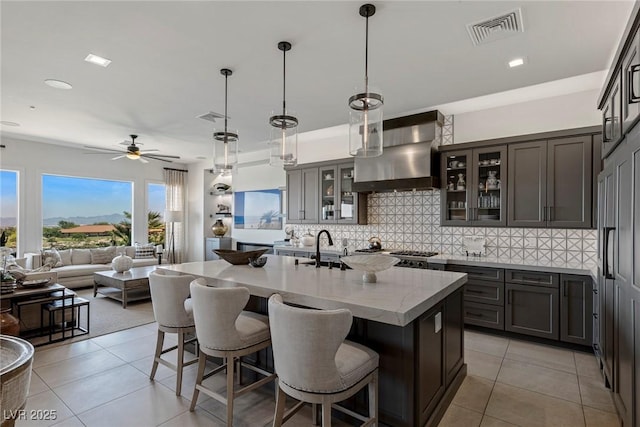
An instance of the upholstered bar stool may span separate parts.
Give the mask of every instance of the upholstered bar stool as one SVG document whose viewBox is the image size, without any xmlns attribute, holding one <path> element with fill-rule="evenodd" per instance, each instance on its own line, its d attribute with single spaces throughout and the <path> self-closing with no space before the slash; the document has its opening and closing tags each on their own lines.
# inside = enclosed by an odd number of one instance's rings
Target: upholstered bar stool
<svg viewBox="0 0 640 427">
<path fill-rule="evenodd" d="M 268 347 L 271 343 L 268 317 L 253 312 L 243 311 L 250 297 L 248 289 L 243 287 L 219 288 L 208 286 L 205 280 L 197 279 L 191 283 L 191 299 L 200 351 L 196 383 L 190 409 L 194 411 L 200 391 L 217 400 L 227 406 L 227 426 L 233 426 L 233 409 L 234 399 L 274 379 L 276 375 L 253 366 L 238 361 L 238 368 L 245 367 L 265 376 L 263 378 L 237 390 L 234 389 L 234 371 L 236 362 L 242 357 Z M 203 386 L 203 380 L 225 369 L 227 373 L 226 397 Z M 206 356 L 225 358 L 224 364 L 205 375 Z"/>
<path fill-rule="evenodd" d="M 305 402 L 322 405 L 322 427 L 331 426 L 331 408 L 333 407 L 363 422 L 363 426 L 378 425 L 378 354 L 364 346 L 345 340 L 352 323 L 352 313 L 347 309 L 331 310 L 317 310 L 296 308 L 284 304 L 280 295 L 276 294 L 270 297 L 268 305 L 275 369 L 278 376 L 278 392 L 273 427 L 280 426 L 296 412 Z M 348 398 L 368 385 L 369 414 L 368 418 L 335 404 Z M 285 406 L 286 394 L 301 401 L 285 414 Z"/>
<path fill-rule="evenodd" d="M 177 371 L 176 395 L 180 396 L 181 392 L 182 379 L 184 367 L 196 363 L 197 359 L 184 363 L 184 345 L 196 341 L 196 338 L 186 339 L 186 333 L 195 333 L 195 326 L 193 315 L 185 310 L 185 302 L 188 298 L 190 290 L 189 286 L 194 277 L 190 275 L 183 275 L 167 274 L 160 270 L 155 270 L 149 274 L 149 283 L 154 314 L 158 327 L 157 341 L 153 364 L 149 379 L 154 379 L 159 363 Z M 178 345 L 163 349 L 165 333 L 178 333 Z M 162 354 L 178 349 L 177 363 L 174 364 L 162 358 Z"/>
</svg>

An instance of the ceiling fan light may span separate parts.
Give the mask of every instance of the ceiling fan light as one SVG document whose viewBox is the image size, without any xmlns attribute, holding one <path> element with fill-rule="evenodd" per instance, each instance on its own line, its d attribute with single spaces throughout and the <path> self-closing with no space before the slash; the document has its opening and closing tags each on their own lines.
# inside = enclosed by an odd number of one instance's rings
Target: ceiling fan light
<svg viewBox="0 0 640 427">
<path fill-rule="evenodd" d="M 127 159 L 136 160 L 140 158 L 140 155 L 137 153 L 130 152 L 126 154 Z"/>
<path fill-rule="evenodd" d="M 268 122 L 271 126 L 270 132 L 269 149 L 270 153 L 269 164 L 276 167 L 285 167 L 297 165 L 297 132 L 298 120 L 292 112 L 287 110 L 286 105 L 286 52 L 291 49 L 291 43 L 284 41 L 280 41 L 277 46 L 279 50 L 283 52 L 283 94 L 282 109 L 280 113 L 272 112 Z"/>
<path fill-rule="evenodd" d="M 381 156 L 383 152 L 383 111 L 384 97 L 376 90 L 372 90 L 369 84 L 368 69 L 368 19 L 375 14 L 376 8 L 371 3 L 360 6 L 359 14 L 366 18 L 365 45 L 365 71 L 364 88 L 355 92 L 348 100 L 350 118 L 349 123 L 349 152 L 351 156 L 365 158 Z"/>
</svg>

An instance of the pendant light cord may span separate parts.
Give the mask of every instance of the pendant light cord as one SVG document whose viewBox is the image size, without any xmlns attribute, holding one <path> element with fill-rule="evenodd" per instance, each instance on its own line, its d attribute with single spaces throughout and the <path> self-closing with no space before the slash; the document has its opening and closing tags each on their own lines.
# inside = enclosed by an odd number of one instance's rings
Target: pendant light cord
<svg viewBox="0 0 640 427">
<path fill-rule="evenodd" d="M 283 115 L 286 115 L 286 50 L 283 50 Z"/>
<path fill-rule="evenodd" d="M 365 40 L 365 93 L 368 93 L 368 21 L 369 17 L 367 15 L 366 20 L 366 28 L 365 33 L 366 31 Z"/>
<path fill-rule="evenodd" d="M 225 125 L 224 132 L 225 132 L 224 137 L 224 141 L 226 145 L 227 142 L 227 137 L 228 139 L 227 130 L 227 122 L 228 118 L 227 111 L 228 88 L 228 76 L 229 75 L 225 74 L 225 115 L 224 113 L 225 118 L 224 127 Z"/>
</svg>

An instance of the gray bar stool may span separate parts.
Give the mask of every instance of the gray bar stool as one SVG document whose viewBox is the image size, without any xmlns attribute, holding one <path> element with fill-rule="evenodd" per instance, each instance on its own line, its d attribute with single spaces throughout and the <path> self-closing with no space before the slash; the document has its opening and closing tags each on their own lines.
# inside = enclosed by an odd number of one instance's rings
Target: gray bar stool
<svg viewBox="0 0 640 427">
<path fill-rule="evenodd" d="M 280 295 L 276 294 L 270 297 L 268 307 L 275 368 L 278 379 L 278 392 L 273 426 L 278 427 L 289 418 L 306 402 L 313 404 L 315 417 L 315 404 L 322 404 L 322 427 L 331 426 L 331 411 L 332 407 L 361 421 L 367 426 L 378 424 L 378 369 L 379 357 L 377 353 L 359 344 L 345 340 L 352 323 L 352 313 L 347 309 L 331 310 L 317 310 L 296 308 L 284 304 Z M 368 418 L 335 404 L 352 396 L 368 385 L 369 414 Z M 285 414 L 285 406 L 286 394 L 301 401 Z"/>
<path fill-rule="evenodd" d="M 198 278 L 191 283 L 191 300 L 200 352 L 197 377 L 193 397 L 191 401 L 190 412 L 195 409 L 200 391 L 217 400 L 227 406 L 227 426 L 233 426 L 233 405 L 234 399 L 276 378 L 276 375 L 256 367 L 241 362 L 240 358 L 271 346 L 268 317 L 253 312 L 243 311 L 250 297 L 248 289 L 243 287 L 219 288 L 207 286 L 206 281 Z M 234 391 L 234 371 L 236 359 L 238 363 L 238 371 L 244 366 L 266 377 Z M 225 369 L 227 373 L 227 390 L 226 397 L 203 386 L 203 380 Z M 226 362 L 221 366 L 204 375 L 207 356 L 224 358 Z"/>
<path fill-rule="evenodd" d="M 176 395 L 180 396 L 181 392 L 183 368 L 197 362 L 197 359 L 184 363 L 184 345 L 196 341 L 195 338 L 185 340 L 186 333 L 195 333 L 195 326 L 193 315 L 185 310 L 185 301 L 188 297 L 190 291 L 189 286 L 194 277 L 190 275 L 182 275 L 166 274 L 161 270 L 157 270 L 150 273 L 149 278 L 149 283 L 154 314 L 158 327 L 157 341 L 153 364 L 149 379 L 154 379 L 159 363 L 177 371 Z M 178 345 L 163 349 L 165 333 L 178 333 Z M 162 358 L 162 354 L 178 349 L 177 364 L 172 363 Z"/>
</svg>

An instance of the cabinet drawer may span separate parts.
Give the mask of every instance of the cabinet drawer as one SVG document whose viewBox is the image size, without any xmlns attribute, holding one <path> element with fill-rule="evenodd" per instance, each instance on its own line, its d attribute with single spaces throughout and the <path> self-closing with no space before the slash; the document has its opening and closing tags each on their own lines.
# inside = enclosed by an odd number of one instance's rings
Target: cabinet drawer
<svg viewBox="0 0 640 427">
<path fill-rule="evenodd" d="M 458 265 L 447 265 L 446 270 L 450 271 L 468 273 L 468 280 L 476 279 L 488 281 L 500 282 L 504 282 L 504 270 L 500 269 L 481 267 L 468 266 Z"/>
<path fill-rule="evenodd" d="M 559 281 L 559 274 L 554 273 L 514 270 L 506 270 L 506 282 L 511 283 L 531 285 L 536 285 L 550 287 L 558 287 Z"/>
<path fill-rule="evenodd" d="M 465 301 L 464 304 L 464 323 L 496 329 L 504 330 L 504 307 Z"/>
<path fill-rule="evenodd" d="M 430 270 L 435 270 L 444 271 L 445 269 L 445 265 L 443 264 L 428 263 L 428 267 L 426 267 Z"/>
<path fill-rule="evenodd" d="M 486 282 L 475 280 L 473 280 L 466 283 L 464 287 L 464 297 L 465 301 L 477 302 L 480 303 L 504 306 L 504 284 L 493 282 Z"/>
</svg>

